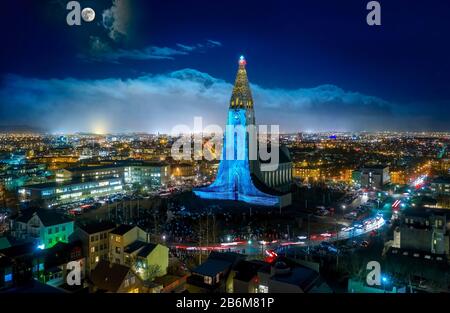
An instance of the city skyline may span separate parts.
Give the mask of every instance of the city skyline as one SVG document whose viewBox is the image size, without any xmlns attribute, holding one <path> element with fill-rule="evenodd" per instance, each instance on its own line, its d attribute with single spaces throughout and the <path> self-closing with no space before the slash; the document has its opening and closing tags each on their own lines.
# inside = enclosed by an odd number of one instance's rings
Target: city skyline
<svg viewBox="0 0 450 313">
<path fill-rule="evenodd" d="M 358 131 L 449 131 L 447 120 L 450 116 L 448 71 L 450 64 L 446 56 L 450 49 L 446 36 L 449 22 L 442 16 L 449 4 L 437 0 L 427 7 L 410 4 L 406 15 L 402 4 L 397 1 L 384 5 L 382 26 L 373 29 L 365 24 L 366 9 L 364 4 L 354 0 L 344 4 L 317 5 L 301 1 L 289 13 L 283 10 L 283 3 L 262 2 L 255 6 L 253 1 L 236 4 L 206 4 L 196 6 L 196 10 L 180 1 L 168 4 L 150 2 L 138 5 L 126 0 L 111 1 L 83 1 L 82 6 L 91 6 L 97 13 L 95 22 L 70 27 L 65 22 L 67 11 L 63 1 L 46 1 L 38 5 L 19 1 L 6 4 L 7 9 L 23 13 L 27 20 L 20 23 L 9 23 L 10 16 L 2 20 L 2 25 L 13 25 L 14 30 L 5 34 L 9 46 L 5 47 L 1 63 L 0 104 L 1 126 L 21 125 L 42 128 L 51 133 L 72 133 L 79 132 L 112 133 L 130 132 L 167 133 L 177 124 L 191 125 L 195 116 L 202 116 L 206 124 L 223 125 L 234 73 L 230 70 L 242 53 L 248 60 L 258 119 L 263 124 L 281 124 L 281 132 Z"/>
</svg>

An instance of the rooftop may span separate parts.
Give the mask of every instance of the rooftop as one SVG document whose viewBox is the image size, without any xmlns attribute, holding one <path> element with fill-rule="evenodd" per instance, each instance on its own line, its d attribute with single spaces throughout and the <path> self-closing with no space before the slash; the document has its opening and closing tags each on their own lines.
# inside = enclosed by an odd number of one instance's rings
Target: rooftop
<svg viewBox="0 0 450 313">
<path fill-rule="evenodd" d="M 78 227 L 88 234 L 93 234 L 110 230 L 114 229 L 117 226 L 113 223 L 105 222 L 99 222 L 95 223 L 91 223 L 86 225 L 79 225 Z"/>
<path fill-rule="evenodd" d="M 74 166 L 66 169 L 69 170 L 67 171 L 74 172 L 91 171 L 100 170 L 130 166 L 142 166 L 157 167 L 169 165 L 165 162 L 153 161 L 131 160 L 122 160 L 124 161 L 119 161 L 114 163 L 97 165 L 90 166 L 88 165 L 78 166 Z"/>
<path fill-rule="evenodd" d="M 58 213 L 54 212 L 50 210 L 40 209 L 37 210 L 28 210 L 21 212 L 21 214 L 16 220 L 20 222 L 26 223 L 36 214 L 39 218 L 45 227 L 69 223 L 74 221 Z"/>
<path fill-rule="evenodd" d="M 101 179 L 90 179 L 86 180 L 78 179 L 72 179 L 71 181 L 61 182 L 49 182 L 45 183 L 28 185 L 23 187 L 24 188 L 37 190 L 42 189 L 61 187 L 80 184 L 84 184 L 96 182 L 101 182 L 113 180 L 121 180 L 118 178 L 105 178 Z"/>
<path fill-rule="evenodd" d="M 147 243 L 141 250 L 140 252 L 139 250 L 138 256 L 141 257 L 145 258 L 150 254 L 151 254 L 153 250 L 157 247 L 157 244 L 149 243 Z"/>
<path fill-rule="evenodd" d="M 194 269 L 192 272 L 202 275 L 211 277 L 221 272 L 226 272 L 231 269 L 232 266 L 240 259 L 244 258 L 244 256 L 237 253 L 229 252 L 223 253 L 214 251 L 210 253 L 210 254 L 207 260 L 203 263 Z"/>
<path fill-rule="evenodd" d="M 204 276 L 213 277 L 217 275 L 219 273 L 224 273 L 228 271 L 231 267 L 232 263 L 228 262 L 228 261 L 212 259 L 207 259 L 206 261 L 197 267 L 193 270 L 193 273 L 199 274 Z"/>
<path fill-rule="evenodd" d="M 238 263 L 237 264 L 234 269 L 236 272 L 236 274 L 234 278 L 238 280 L 247 282 L 257 275 L 258 271 L 268 264 L 264 262 L 256 260 L 250 261 L 243 260 Z"/>
<path fill-rule="evenodd" d="M 138 241 L 135 241 L 124 248 L 124 253 L 126 253 L 130 254 L 135 252 L 138 250 L 139 250 L 144 247 L 147 243 L 146 243 L 142 241 L 136 240 Z"/>
<path fill-rule="evenodd" d="M 91 274 L 91 279 L 94 284 L 98 289 L 107 291 L 112 292 L 116 292 L 120 287 L 125 278 L 129 272 L 130 268 L 123 265 L 116 264 L 105 261 L 100 261 Z"/>
<path fill-rule="evenodd" d="M 285 283 L 298 286 L 305 291 L 309 290 L 319 277 L 319 273 L 311 269 L 305 267 L 299 266 L 291 268 L 289 272 L 285 274 L 276 274 L 271 278 L 274 280 Z"/>
<path fill-rule="evenodd" d="M 112 229 L 111 234 L 119 235 L 123 235 L 130 231 L 131 230 L 136 226 L 131 225 L 127 225 L 123 224 L 117 227 L 113 230 Z"/>
</svg>

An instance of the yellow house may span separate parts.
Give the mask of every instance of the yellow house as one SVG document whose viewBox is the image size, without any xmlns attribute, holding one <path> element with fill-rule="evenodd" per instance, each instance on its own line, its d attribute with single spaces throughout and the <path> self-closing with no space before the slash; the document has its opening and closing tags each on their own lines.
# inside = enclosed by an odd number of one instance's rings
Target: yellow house
<svg viewBox="0 0 450 313">
<path fill-rule="evenodd" d="M 169 262 L 169 248 L 160 244 L 146 243 L 143 247 L 134 253 L 134 256 L 132 256 L 132 265 L 135 270 L 140 277 L 145 281 L 152 280 L 156 277 L 160 277 L 166 275 Z"/>
<path fill-rule="evenodd" d="M 148 242 L 148 234 L 143 230 L 137 226 L 121 225 L 116 228 L 110 232 L 109 257 L 110 261 L 117 264 L 126 264 L 125 259 L 125 248 L 131 244 L 136 241 Z"/>
<path fill-rule="evenodd" d="M 166 275 L 169 261 L 169 248 L 160 244 L 156 244 L 150 243 L 148 234 L 137 226 L 122 225 L 111 231 L 110 236 L 110 262 L 118 264 L 125 265 L 131 268 L 138 274 L 140 278 L 146 281 L 152 280 L 156 277 L 160 277 Z"/>
</svg>

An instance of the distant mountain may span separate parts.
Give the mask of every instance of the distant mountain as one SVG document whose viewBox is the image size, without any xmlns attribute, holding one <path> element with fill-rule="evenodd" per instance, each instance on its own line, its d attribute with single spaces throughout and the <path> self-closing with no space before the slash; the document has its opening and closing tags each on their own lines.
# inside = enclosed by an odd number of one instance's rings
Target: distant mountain
<svg viewBox="0 0 450 313">
<path fill-rule="evenodd" d="M 0 125 L 0 133 L 34 133 L 43 134 L 47 132 L 48 131 L 42 128 L 30 126 L 20 125 Z"/>
</svg>

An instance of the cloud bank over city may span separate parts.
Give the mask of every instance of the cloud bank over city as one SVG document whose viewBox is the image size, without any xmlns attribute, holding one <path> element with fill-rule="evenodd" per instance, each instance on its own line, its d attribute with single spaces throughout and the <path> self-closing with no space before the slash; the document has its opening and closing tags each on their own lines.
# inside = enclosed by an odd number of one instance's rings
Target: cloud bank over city
<svg viewBox="0 0 450 313">
<path fill-rule="evenodd" d="M 232 83 L 192 69 L 185 69 L 165 74 L 149 75 L 124 80 L 115 78 L 98 80 L 62 79 L 51 79 L 47 80 L 11 75 L 4 76 L 0 88 L 0 125 L 25 125 L 43 128 L 52 132 L 170 132 L 175 125 L 184 124 L 192 127 L 194 117 L 198 116 L 203 118 L 204 126 L 211 124 L 224 125 L 232 89 Z M 344 90 L 334 85 L 323 85 L 312 88 L 284 89 L 272 89 L 257 85 L 251 85 L 258 124 L 279 124 L 282 132 L 306 131 L 419 130 L 448 130 L 447 122 L 449 115 L 448 109 L 442 108 L 442 121 L 436 120 L 430 107 L 424 106 L 421 112 L 409 112 L 406 105 L 400 105 L 372 96 Z"/>
</svg>

